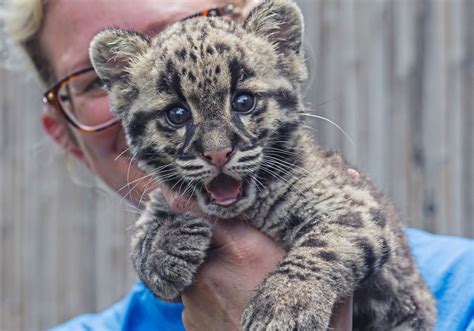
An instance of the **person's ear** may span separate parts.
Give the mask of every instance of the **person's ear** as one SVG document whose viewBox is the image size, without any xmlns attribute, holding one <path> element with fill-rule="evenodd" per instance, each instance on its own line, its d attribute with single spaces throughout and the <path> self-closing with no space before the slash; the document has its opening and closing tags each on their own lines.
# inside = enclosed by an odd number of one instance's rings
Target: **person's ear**
<svg viewBox="0 0 474 331">
<path fill-rule="evenodd" d="M 41 121 L 43 129 L 47 133 L 50 138 L 80 161 L 85 161 L 84 155 L 81 149 L 79 148 L 70 135 L 65 126 L 66 124 L 58 118 L 50 113 L 47 109 L 43 109 L 41 116 Z"/>
</svg>

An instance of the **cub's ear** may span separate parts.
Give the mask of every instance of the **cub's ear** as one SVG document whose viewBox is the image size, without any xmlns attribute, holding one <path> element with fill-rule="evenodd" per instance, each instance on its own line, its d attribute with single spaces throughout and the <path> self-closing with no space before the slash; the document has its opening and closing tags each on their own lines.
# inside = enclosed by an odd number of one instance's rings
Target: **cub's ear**
<svg viewBox="0 0 474 331">
<path fill-rule="evenodd" d="M 298 6 L 290 0 L 266 0 L 251 11 L 244 21 L 243 26 L 245 30 L 270 40 L 275 45 L 277 49 L 284 54 L 292 52 L 299 54 L 301 49 L 303 37 L 303 16 Z"/>
<path fill-rule="evenodd" d="M 94 68 L 98 75 L 105 84 L 109 92 L 115 84 L 128 81 L 128 69 L 150 46 L 150 42 L 148 38 L 138 33 L 115 28 L 113 29 L 107 29 L 100 32 L 94 37 L 90 44 L 89 53 L 90 59 Z"/>
</svg>

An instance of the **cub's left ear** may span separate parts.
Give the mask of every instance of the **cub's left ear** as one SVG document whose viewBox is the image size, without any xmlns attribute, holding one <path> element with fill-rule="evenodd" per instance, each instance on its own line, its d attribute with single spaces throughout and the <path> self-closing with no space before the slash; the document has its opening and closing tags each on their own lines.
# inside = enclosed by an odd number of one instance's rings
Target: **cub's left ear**
<svg viewBox="0 0 474 331">
<path fill-rule="evenodd" d="M 98 33 L 91 42 L 89 50 L 90 59 L 94 68 L 98 75 L 105 84 L 109 92 L 115 84 L 120 84 L 128 80 L 128 68 L 149 48 L 150 42 L 146 37 L 136 32 L 119 29 L 107 29 Z"/>
<path fill-rule="evenodd" d="M 285 54 L 292 52 L 299 54 L 301 50 L 304 29 L 303 16 L 298 6 L 290 0 L 266 0 L 251 11 L 248 16 L 244 21 L 243 26 L 246 31 L 254 33 L 271 41 L 279 51 Z"/>
</svg>

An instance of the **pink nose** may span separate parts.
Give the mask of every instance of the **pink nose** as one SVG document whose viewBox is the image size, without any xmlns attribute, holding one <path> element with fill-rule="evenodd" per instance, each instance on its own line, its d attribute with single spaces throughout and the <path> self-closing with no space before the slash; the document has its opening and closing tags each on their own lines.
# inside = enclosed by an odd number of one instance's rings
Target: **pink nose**
<svg viewBox="0 0 474 331">
<path fill-rule="evenodd" d="M 203 154 L 206 159 L 212 164 L 218 167 L 222 167 L 228 162 L 233 151 L 232 147 L 228 147 L 223 149 L 214 151 L 204 152 Z"/>
</svg>

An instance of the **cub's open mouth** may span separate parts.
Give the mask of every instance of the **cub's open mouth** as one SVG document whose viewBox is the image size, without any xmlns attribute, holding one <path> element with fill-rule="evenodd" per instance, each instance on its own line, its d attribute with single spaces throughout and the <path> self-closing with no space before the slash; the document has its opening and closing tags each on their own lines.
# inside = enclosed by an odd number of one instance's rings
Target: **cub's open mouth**
<svg viewBox="0 0 474 331">
<path fill-rule="evenodd" d="M 242 191 L 242 182 L 228 175 L 222 173 L 213 178 L 206 186 L 205 184 L 205 189 L 210 196 L 213 203 L 223 206 L 228 206 L 234 203 L 238 200 L 241 195 Z"/>
</svg>

